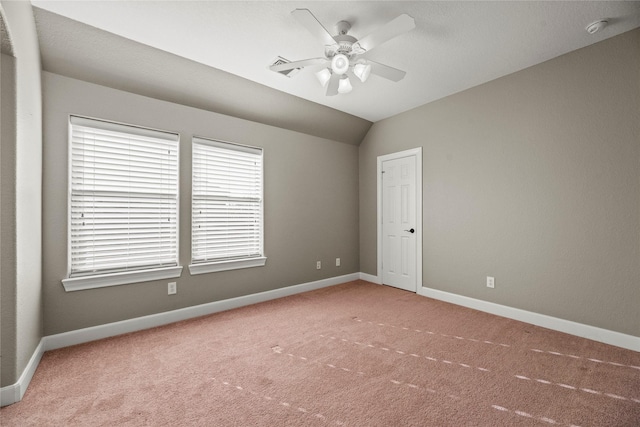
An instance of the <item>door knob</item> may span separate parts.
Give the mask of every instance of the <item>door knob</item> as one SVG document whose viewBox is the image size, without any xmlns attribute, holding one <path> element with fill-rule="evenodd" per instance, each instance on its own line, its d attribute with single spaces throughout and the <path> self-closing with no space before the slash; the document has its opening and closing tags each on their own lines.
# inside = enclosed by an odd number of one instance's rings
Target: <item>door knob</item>
<svg viewBox="0 0 640 427">
<path fill-rule="evenodd" d="M 413 233 L 415 232 L 414 228 L 409 229 L 411 230 L 403 230 L 407 232 Z"/>
</svg>

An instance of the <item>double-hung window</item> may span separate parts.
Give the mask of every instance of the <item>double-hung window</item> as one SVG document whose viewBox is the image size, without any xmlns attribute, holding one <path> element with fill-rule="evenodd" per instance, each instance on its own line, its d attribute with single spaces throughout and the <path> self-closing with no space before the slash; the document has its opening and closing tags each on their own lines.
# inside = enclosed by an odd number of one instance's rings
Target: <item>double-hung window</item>
<svg viewBox="0 0 640 427">
<path fill-rule="evenodd" d="M 261 148 L 252 147 L 194 137 L 192 147 L 192 263 L 189 267 L 192 274 L 261 266 L 266 262 L 263 249 L 263 153 Z"/>
<path fill-rule="evenodd" d="M 71 116 L 69 126 L 70 143 L 69 252 L 70 265 L 69 278 L 62 281 L 67 291 L 175 277 L 179 277 L 182 267 L 178 267 L 178 134 L 75 116 Z"/>
</svg>

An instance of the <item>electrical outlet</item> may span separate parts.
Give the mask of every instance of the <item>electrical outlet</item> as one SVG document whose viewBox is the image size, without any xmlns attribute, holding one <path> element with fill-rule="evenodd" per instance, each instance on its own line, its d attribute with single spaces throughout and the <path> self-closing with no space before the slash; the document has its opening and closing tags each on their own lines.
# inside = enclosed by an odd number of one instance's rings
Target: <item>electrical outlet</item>
<svg viewBox="0 0 640 427">
<path fill-rule="evenodd" d="M 495 286 L 495 278 L 493 277 L 487 276 L 486 282 L 486 286 L 489 288 L 494 288 Z"/>
<path fill-rule="evenodd" d="M 168 295 L 173 295 L 177 293 L 177 283 L 175 282 L 169 282 L 168 285 Z"/>
<path fill-rule="evenodd" d="M 316 269 L 319 269 L 317 270 L 321 269 L 321 261 L 317 261 Z"/>
<path fill-rule="evenodd" d="M 336 258 L 336 265 L 338 268 L 341 264 L 341 262 L 340 258 Z"/>
</svg>

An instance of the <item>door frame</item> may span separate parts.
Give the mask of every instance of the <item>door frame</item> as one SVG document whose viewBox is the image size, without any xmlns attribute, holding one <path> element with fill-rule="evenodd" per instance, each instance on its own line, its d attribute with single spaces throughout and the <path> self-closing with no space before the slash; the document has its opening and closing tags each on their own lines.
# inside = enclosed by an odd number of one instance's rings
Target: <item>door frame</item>
<svg viewBox="0 0 640 427">
<path fill-rule="evenodd" d="M 383 199 L 382 174 L 382 165 L 385 161 L 408 157 L 414 157 L 416 166 L 415 177 L 416 181 L 415 185 L 416 193 L 416 261 L 416 287 L 415 292 L 417 293 L 422 286 L 422 253 L 423 231 L 423 213 L 422 170 L 422 146 L 417 148 L 406 150 L 377 157 L 377 171 L 376 175 L 377 185 L 377 214 L 376 218 L 377 228 L 377 278 L 379 283 L 382 284 L 383 277 L 382 266 L 383 247 L 382 228 Z"/>
</svg>

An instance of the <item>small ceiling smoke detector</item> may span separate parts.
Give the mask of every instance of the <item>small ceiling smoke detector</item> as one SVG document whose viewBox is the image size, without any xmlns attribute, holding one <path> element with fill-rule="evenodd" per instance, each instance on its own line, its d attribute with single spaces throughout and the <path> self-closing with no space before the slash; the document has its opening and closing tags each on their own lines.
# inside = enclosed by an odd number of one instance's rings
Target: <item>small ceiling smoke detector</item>
<svg viewBox="0 0 640 427">
<path fill-rule="evenodd" d="M 594 34 L 598 32 L 608 25 L 608 20 L 606 19 L 601 19 L 590 24 L 585 28 L 588 33 L 590 34 Z"/>
</svg>

